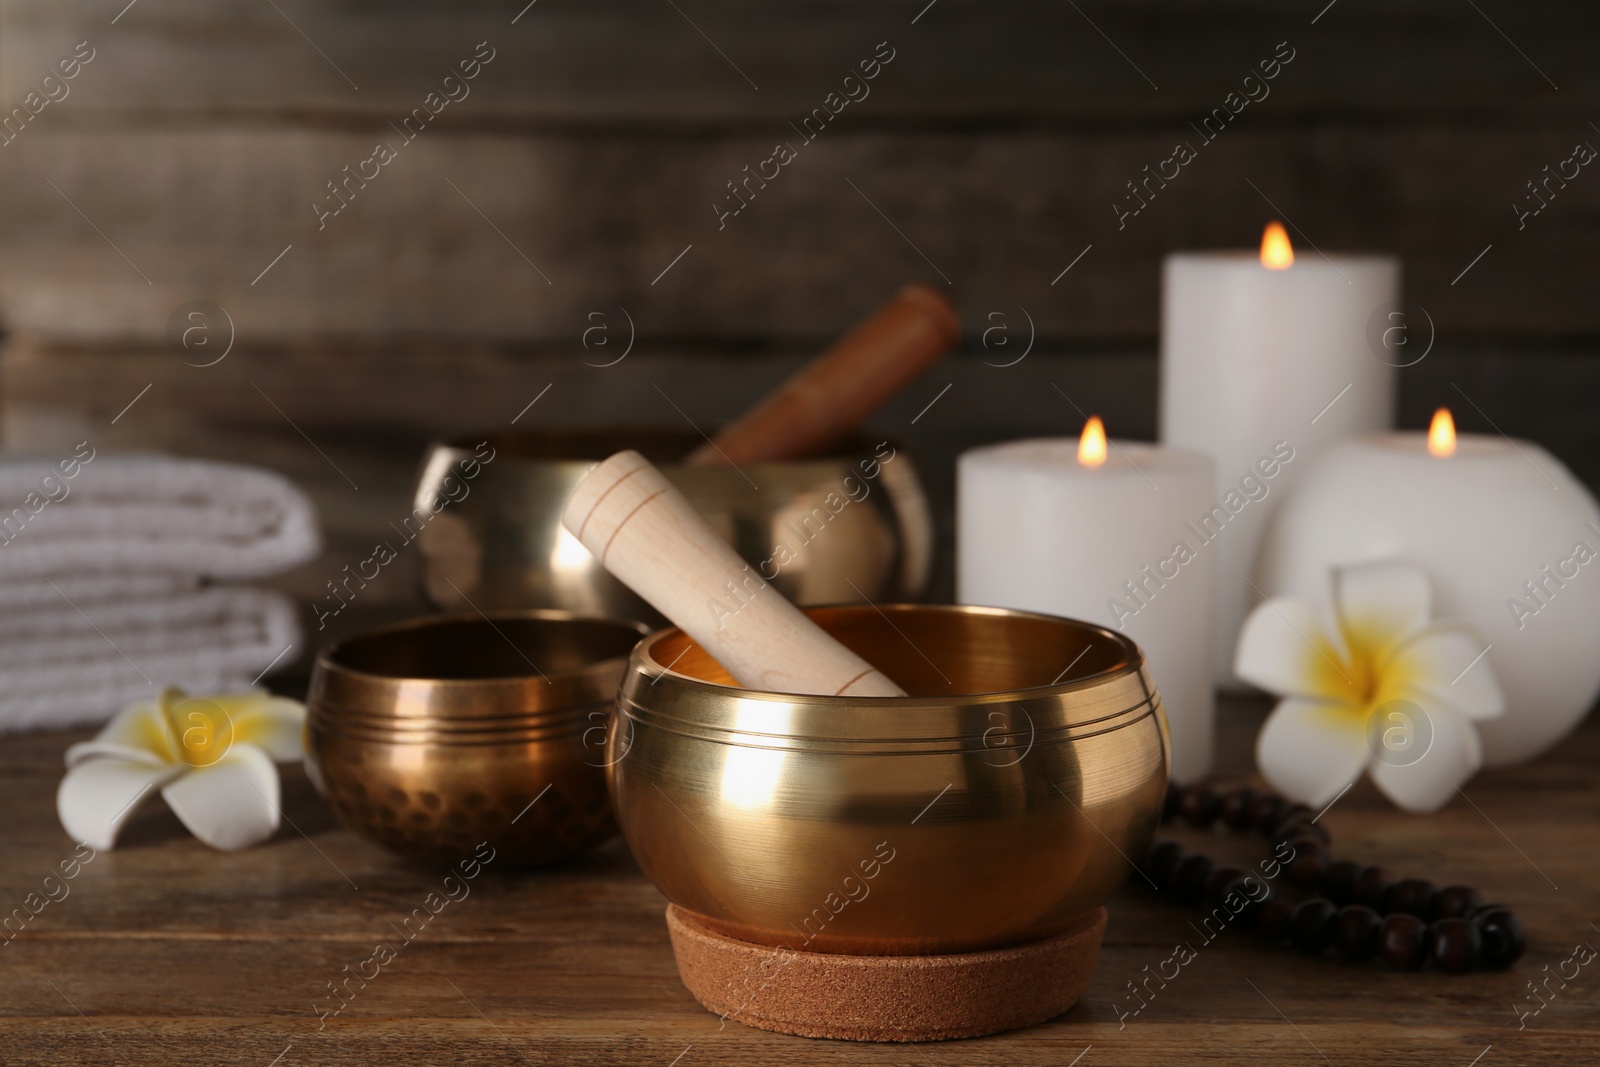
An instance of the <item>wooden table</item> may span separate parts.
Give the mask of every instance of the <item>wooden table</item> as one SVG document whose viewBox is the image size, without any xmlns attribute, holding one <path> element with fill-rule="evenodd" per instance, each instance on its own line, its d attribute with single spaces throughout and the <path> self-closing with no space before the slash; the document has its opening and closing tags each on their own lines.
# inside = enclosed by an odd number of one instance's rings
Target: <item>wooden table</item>
<svg viewBox="0 0 1600 1067">
<path fill-rule="evenodd" d="M 1111 903 L 1111 920 L 1095 979 L 1076 1008 L 1051 1024 L 988 1039 L 912 1047 L 811 1041 L 720 1023 L 696 1004 L 678 982 L 662 916 L 663 900 L 616 842 L 581 862 L 543 875 L 482 875 L 325 1025 L 313 1005 L 332 1003 L 328 983 L 354 970 L 440 882 L 442 873 L 408 866 L 339 827 L 296 767 L 285 774 L 286 826 L 265 846 L 235 854 L 216 853 L 190 839 L 158 800 L 137 816 L 119 849 L 95 857 L 0 953 L 0 1062 L 10 1064 L 240 1065 L 288 1067 L 305 1064 L 622 1064 L 659 1067 L 757 1063 L 922 1064 L 1423 1064 L 1489 1067 L 1600 1062 L 1600 962 L 1554 978 L 1579 943 L 1600 944 L 1596 849 L 1600 841 L 1600 722 L 1594 722 L 1532 766 L 1483 774 L 1441 813 L 1427 818 L 1398 814 L 1363 782 L 1325 815 L 1341 854 L 1445 883 L 1464 880 L 1518 910 L 1530 932 L 1528 955 L 1508 973 L 1407 974 L 1307 957 L 1231 933 L 1205 945 L 1184 912 L 1132 881 Z M 56 821 L 53 802 L 63 751 L 81 732 L 14 737 L 0 742 L 0 791 L 7 816 L 0 852 L 0 905 L 9 914 L 74 847 Z M 1263 704 L 1232 703 L 1223 714 L 1224 771 L 1243 773 Z M 1167 958 L 1181 941 L 1198 955 L 1135 1016 L 1126 984 Z M 1519 1022 L 1518 1009 L 1532 1010 L 1529 981 L 1547 982 L 1543 1009 Z"/>
</svg>

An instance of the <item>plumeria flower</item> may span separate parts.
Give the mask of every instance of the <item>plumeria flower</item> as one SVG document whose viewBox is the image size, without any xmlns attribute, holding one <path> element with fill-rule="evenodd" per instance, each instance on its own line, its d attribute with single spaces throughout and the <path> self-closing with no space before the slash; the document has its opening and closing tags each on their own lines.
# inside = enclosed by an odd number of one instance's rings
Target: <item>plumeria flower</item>
<svg viewBox="0 0 1600 1067">
<path fill-rule="evenodd" d="M 1501 715 L 1505 702 L 1479 639 L 1465 627 L 1431 623 L 1431 591 L 1426 573 L 1412 564 L 1384 562 L 1335 569 L 1333 576 L 1333 628 L 1325 628 L 1312 605 L 1293 599 L 1270 599 L 1253 610 L 1241 630 L 1234 667 L 1241 678 L 1282 697 L 1257 737 L 1257 761 L 1262 773 L 1276 789 L 1295 800 L 1320 808 L 1366 771 L 1395 805 L 1412 812 L 1436 811 L 1481 767 L 1482 751 L 1474 721 Z"/>
<path fill-rule="evenodd" d="M 121 827 L 156 788 L 179 819 L 200 841 L 220 850 L 241 849 L 269 838 L 279 826 L 279 779 L 275 763 L 301 760 L 305 707 L 298 702 L 259 692 L 190 697 L 171 687 L 156 700 L 133 703 L 113 718 L 93 740 L 72 745 L 66 752 L 67 773 L 57 792 L 58 815 L 69 836 L 103 850 L 112 848 Z"/>
</svg>

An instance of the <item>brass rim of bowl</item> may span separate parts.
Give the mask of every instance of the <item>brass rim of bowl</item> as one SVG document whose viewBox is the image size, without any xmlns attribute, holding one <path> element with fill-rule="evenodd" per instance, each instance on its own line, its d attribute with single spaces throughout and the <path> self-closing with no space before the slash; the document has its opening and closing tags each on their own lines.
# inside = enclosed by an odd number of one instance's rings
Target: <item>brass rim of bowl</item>
<svg viewBox="0 0 1600 1067">
<path fill-rule="evenodd" d="M 332 736 L 389 739 L 400 742 L 437 738 L 456 738 L 466 742 L 486 738 L 515 736 L 536 738 L 566 736 L 598 724 L 575 720 L 545 725 L 524 724 L 473 730 L 458 730 L 425 725 L 404 729 L 394 729 L 387 725 L 356 724 L 348 725 L 320 720 L 308 720 L 310 727 Z"/>
<path fill-rule="evenodd" d="M 762 732 L 745 727 L 715 727 L 656 715 L 631 700 L 626 702 L 629 718 L 663 731 L 710 742 L 736 744 L 741 748 L 864 755 L 931 754 L 998 751 L 1013 742 L 1024 742 L 1037 747 L 1074 743 L 1131 726 L 1155 713 L 1160 700 L 1148 698 L 1135 705 L 1085 723 L 1030 730 L 1025 729 L 978 734 L 957 734 L 910 739 L 888 738 L 833 738 Z"/>
<path fill-rule="evenodd" d="M 1144 660 L 1135 642 L 1116 632 L 1088 622 L 1020 610 L 967 605 L 845 604 L 804 609 L 808 615 L 849 614 L 880 614 L 898 631 L 892 618 L 916 613 L 1031 620 L 1076 631 L 1081 636 L 1100 640 L 1121 653 L 1112 667 L 1064 682 L 945 696 L 871 697 L 786 694 L 719 684 L 673 669 L 655 656 L 656 646 L 684 635 L 677 627 L 657 631 L 638 643 L 630 660 L 630 678 L 624 681 L 618 705 L 629 718 L 657 729 L 741 747 L 834 752 L 859 755 L 908 754 L 993 750 L 1000 743 L 1020 739 L 1036 744 L 1070 743 L 1129 727 L 1156 713 L 1161 701 L 1144 673 Z M 813 709 L 864 712 L 864 705 L 887 712 L 926 712 L 947 718 L 952 711 L 1058 703 L 1118 684 L 1129 691 L 1126 698 L 1090 716 L 1037 728 L 1029 715 L 1025 726 L 1014 728 L 989 727 L 980 732 L 903 734 L 899 736 L 833 736 L 764 730 L 743 720 L 732 726 L 663 709 L 660 698 L 649 708 L 632 699 L 632 677 L 650 678 L 649 686 L 666 679 L 687 698 L 679 702 L 692 710 L 706 707 L 705 697 L 724 705 L 731 699 Z"/>
<path fill-rule="evenodd" d="M 506 728 L 549 721 L 555 723 L 609 701 L 607 693 L 615 688 L 606 676 L 622 677 L 632 646 L 650 630 L 640 621 L 553 609 L 522 609 L 429 615 L 370 630 L 324 647 L 318 653 L 310 701 L 310 716 L 330 724 L 413 724 L 439 729 L 466 728 Z M 497 623 L 578 623 L 616 631 L 619 639 L 627 638 L 628 648 L 617 654 L 563 669 L 544 671 L 521 649 L 511 644 L 530 664 L 532 673 L 449 677 L 385 673 L 343 662 L 355 646 L 392 639 L 410 639 L 425 631 L 486 624 L 510 644 Z M 402 700 L 402 690 L 420 688 L 428 699 Z M 390 708 L 413 706 L 413 712 L 363 710 L 375 706 Z"/>
<path fill-rule="evenodd" d="M 790 460 L 746 464 L 741 467 L 718 465 L 690 466 L 682 461 L 706 439 L 701 433 L 664 426 L 592 428 L 577 427 L 507 432 L 440 440 L 430 447 L 430 456 L 438 449 L 460 461 L 472 457 L 478 442 L 486 442 L 497 451 L 493 461 L 497 469 L 521 464 L 521 476 L 539 476 L 562 470 L 575 482 L 607 457 L 626 448 L 637 450 L 682 486 L 695 485 L 694 494 L 702 499 L 726 498 L 748 504 L 752 496 L 774 505 L 788 503 L 795 493 L 836 487 L 842 478 L 860 474 L 860 465 L 877 460 L 876 445 L 888 443 L 901 458 L 894 461 L 916 471 L 915 457 L 902 438 L 854 435 L 835 445 L 826 454 Z M 519 477 L 518 470 L 509 470 L 509 477 Z"/>
<path fill-rule="evenodd" d="M 430 731 L 419 731 L 404 735 L 380 731 L 332 730 L 319 726 L 315 728 L 320 735 L 330 741 L 349 742 L 362 744 L 401 747 L 417 745 L 438 746 L 494 746 L 567 742 L 580 737 L 587 731 L 578 724 L 573 724 L 563 729 L 546 731 L 518 731 L 514 730 L 466 734 Z"/>
<path fill-rule="evenodd" d="M 574 464 L 589 468 L 618 451 L 630 448 L 640 452 L 658 466 L 676 467 L 705 440 L 704 436 L 672 425 L 623 427 L 562 427 L 540 430 L 519 430 L 471 436 L 456 436 L 439 440 L 432 446 L 471 455 L 481 441 L 496 449 L 496 464 L 506 461 L 545 464 Z M 906 447 L 902 438 L 853 435 L 822 455 L 790 460 L 745 464 L 742 470 L 767 473 L 769 477 L 810 468 L 831 472 L 842 462 L 854 463 L 868 457 L 878 441 L 886 442 L 901 451 Z M 693 467 L 697 471 L 735 473 L 735 467 Z"/>
<path fill-rule="evenodd" d="M 583 717 L 594 710 L 607 708 L 613 703 L 613 699 L 598 699 L 589 702 L 530 714 L 473 717 L 403 716 L 366 712 L 324 703 L 308 711 L 307 719 L 334 729 L 347 728 L 407 732 L 418 730 L 434 730 L 450 732 L 475 732 L 533 727 L 556 727 Z"/>
<path fill-rule="evenodd" d="M 597 717 L 605 717 L 614 702 L 607 700 L 573 708 L 567 714 L 530 719 L 510 719 L 502 721 L 397 719 L 366 716 L 308 714 L 307 723 L 311 727 L 331 735 L 388 738 L 400 741 L 437 737 L 453 737 L 465 740 L 494 736 L 564 736 L 597 725 Z"/>
</svg>

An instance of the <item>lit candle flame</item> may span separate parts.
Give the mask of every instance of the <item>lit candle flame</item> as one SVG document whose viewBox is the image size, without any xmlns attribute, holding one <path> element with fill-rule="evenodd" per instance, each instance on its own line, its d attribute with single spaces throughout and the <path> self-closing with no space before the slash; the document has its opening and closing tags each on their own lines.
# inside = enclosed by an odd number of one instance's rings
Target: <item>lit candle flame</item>
<svg viewBox="0 0 1600 1067">
<path fill-rule="evenodd" d="M 1450 457 L 1456 452 L 1456 432 L 1452 416 L 1447 408 L 1441 406 L 1433 415 L 1428 434 L 1428 449 L 1431 455 L 1438 457 Z"/>
<path fill-rule="evenodd" d="M 1286 269 L 1294 263 L 1294 252 L 1288 235 L 1282 224 L 1274 220 L 1266 226 L 1261 243 L 1260 260 L 1263 267 L 1272 270 Z"/>
<path fill-rule="evenodd" d="M 1102 420 L 1097 416 L 1091 416 L 1085 425 L 1081 435 L 1077 458 L 1080 464 L 1089 467 L 1098 467 L 1105 463 L 1107 455 L 1107 438 Z"/>
</svg>

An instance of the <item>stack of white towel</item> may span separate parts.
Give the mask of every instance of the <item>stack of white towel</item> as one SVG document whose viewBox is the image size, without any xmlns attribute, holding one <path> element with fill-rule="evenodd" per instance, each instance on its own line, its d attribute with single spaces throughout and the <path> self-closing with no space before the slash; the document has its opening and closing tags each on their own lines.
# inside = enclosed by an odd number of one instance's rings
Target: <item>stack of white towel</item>
<svg viewBox="0 0 1600 1067">
<path fill-rule="evenodd" d="M 292 662 L 301 636 L 293 605 L 279 593 L 214 583 L 258 579 L 314 558 L 322 546 L 314 509 L 304 494 L 280 475 L 245 466 L 147 455 L 99 455 L 86 443 L 65 458 L 0 459 L 0 731 L 99 723 L 131 701 L 152 697 L 168 685 L 196 692 L 235 690 L 256 684 L 270 669 Z"/>
</svg>

